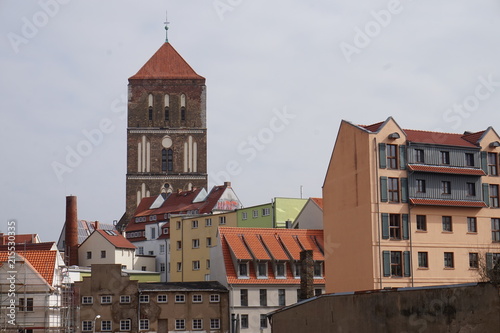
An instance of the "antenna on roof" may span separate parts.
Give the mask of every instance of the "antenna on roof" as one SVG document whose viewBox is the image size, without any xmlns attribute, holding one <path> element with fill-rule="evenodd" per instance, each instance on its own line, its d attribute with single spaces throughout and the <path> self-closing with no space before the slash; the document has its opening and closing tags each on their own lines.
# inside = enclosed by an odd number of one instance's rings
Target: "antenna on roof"
<svg viewBox="0 0 500 333">
<path fill-rule="evenodd" d="M 170 24 L 170 22 L 168 22 L 168 11 L 166 11 L 166 21 L 164 22 L 165 26 L 166 34 L 166 38 L 165 42 L 168 43 L 168 24 Z"/>
</svg>

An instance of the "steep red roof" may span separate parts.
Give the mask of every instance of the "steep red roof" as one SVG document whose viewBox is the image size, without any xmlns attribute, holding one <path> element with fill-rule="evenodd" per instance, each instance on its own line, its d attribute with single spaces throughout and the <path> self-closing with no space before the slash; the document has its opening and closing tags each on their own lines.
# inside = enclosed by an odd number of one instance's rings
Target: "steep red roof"
<svg viewBox="0 0 500 333">
<path fill-rule="evenodd" d="M 205 80 L 205 78 L 197 74 L 175 49 L 174 49 L 170 43 L 164 43 L 157 51 L 143 66 L 135 75 L 129 78 L 129 80 L 158 79 L 190 79 Z"/>
<path fill-rule="evenodd" d="M 408 164 L 408 169 L 413 171 L 426 172 L 439 173 L 452 174 L 473 175 L 477 176 L 481 176 L 486 175 L 482 169 L 470 168 L 451 167 L 441 166 L 436 166 L 416 164 Z"/>
<path fill-rule="evenodd" d="M 404 131 L 407 137 L 407 141 L 421 143 L 433 144 L 454 146 L 471 147 L 477 148 L 477 146 L 469 141 L 465 140 L 462 134 L 447 133 L 427 131 L 415 130 L 411 130 L 405 129 Z"/>
<path fill-rule="evenodd" d="M 14 235 L 14 241 L 16 244 L 23 243 L 36 243 L 37 241 L 38 235 L 36 234 L 16 234 L 18 235 Z M 9 237 L 13 237 L 6 234 L 0 233 L 0 245 L 4 245 L 8 243 L 9 241 Z"/>
<path fill-rule="evenodd" d="M 322 252 L 323 236 L 323 230 L 291 229 L 251 228 L 219 227 L 219 234 L 221 238 L 222 249 L 228 282 L 240 284 L 300 284 L 300 279 L 294 277 L 289 264 L 290 260 L 295 261 L 300 261 L 300 251 L 305 250 L 313 250 L 313 254 L 314 260 L 324 261 L 324 257 Z M 239 279 L 232 260 L 233 256 L 236 260 L 251 261 L 267 261 L 272 259 L 286 262 L 286 278 L 276 278 L 272 265 L 268 265 L 268 279 L 257 278 L 253 263 L 249 265 L 249 279 Z M 314 284 L 324 284 L 325 282 L 323 278 L 318 279 L 314 278 Z"/>
<path fill-rule="evenodd" d="M 409 203 L 416 205 L 422 205 L 441 206 L 445 206 L 466 207 L 477 208 L 486 207 L 486 203 L 479 201 L 472 201 L 450 200 L 427 199 L 420 198 L 411 198 Z"/>
<path fill-rule="evenodd" d="M 321 198 L 309 198 L 313 201 L 322 209 L 323 209 L 323 199 Z"/>
<path fill-rule="evenodd" d="M 57 248 L 55 242 L 42 242 L 40 243 L 24 243 L 16 244 L 16 250 L 54 250 Z M 9 247 L 9 245 L 0 245 L 0 251 L 7 251 Z"/>
<path fill-rule="evenodd" d="M 381 125 L 385 123 L 385 121 L 384 121 L 369 125 L 357 125 L 364 128 L 372 132 L 377 132 L 379 129 Z"/>
<path fill-rule="evenodd" d="M 114 246 L 117 248 L 136 249 L 136 246 L 134 245 L 128 240 L 120 234 L 114 231 L 106 230 L 98 230 L 94 231 L 98 233 L 101 235 L 107 240 Z"/>
<path fill-rule="evenodd" d="M 54 274 L 54 271 L 56 267 L 56 259 L 57 251 L 34 250 L 32 251 L 16 251 L 16 253 L 28 261 L 29 264 L 33 267 L 48 284 L 52 286 Z M 3 250 L 0 254 L 0 263 L 6 263 L 8 260 L 8 252 Z"/>
<path fill-rule="evenodd" d="M 477 144 L 479 140 L 485 132 L 486 131 L 481 131 L 479 132 L 478 132 L 466 134 L 463 135 L 463 138 L 471 143 L 476 144 Z"/>
</svg>

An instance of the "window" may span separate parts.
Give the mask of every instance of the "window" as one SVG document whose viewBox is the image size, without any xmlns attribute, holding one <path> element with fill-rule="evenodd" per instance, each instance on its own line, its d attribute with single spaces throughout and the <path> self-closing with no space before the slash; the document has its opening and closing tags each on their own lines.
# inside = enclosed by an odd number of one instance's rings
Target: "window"
<svg viewBox="0 0 500 333">
<path fill-rule="evenodd" d="M 258 218 L 258 210 L 253 210 L 252 212 L 253 218 Z"/>
<path fill-rule="evenodd" d="M 468 182 L 467 185 L 467 195 L 470 196 L 476 196 L 476 187 L 475 183 L 472 183 Z"/>
<path fill-rule="evenodd" d="M 424 150 L 420 149 L 415 149 L 415 161 L 418 163 L 424 163 Z"/>
<path fill-rule="evenodd" d="M 92 304 L 93 302 L 93 297 L 91 296 L 82 296 L 82 304 Z"/>
<path fill-rule="evenodd" d="M 86 255 L 87 259 L 92 259 L 92 252 L 91 251 L 87 251 Z"/>
<path fill-rule="evenodd" d="M 444 267 L 447 268 L 454 268 L 454 253 L 452 252 L 444 252 Z"/>
<path fill-rule="evenodd" d="M 299 262 L 298 261 L 295 265 L 294 263 L 293 269 L 294 277 L 300 277 L 301 270 L 301 266 Z"/>
<path fill-rule="evenodd" d="M 142 303 L 149 303 L 149 295 L 140 295 L 139 298 L 139 302 Z"/>
<path fill-rule="evenodd" d="M 192 302 L 195 303 L 202 303 L 202 295 L 200 294 L 195 294 L 193 295 L 192 296 Z"/>
<path fill-rule="evenodd" d="M 390 254 L 390 261 L 391 275 L 393 276 L 397 276 L 401 277 L 402 275 L 402 263 L 401 252 L 399 251 L 391 251 Z"/>
<path fill-rule="evenodd" d="M 449 181 L 443 181 L 441 182 L 442 186 L 442 194 L 451 194 L 451 182 Z"/>
<path fill-rule="evenodd" d="M 216 318 L 211 318 L 210 321 L 210 329 L 220 329 L 220 319 Z"/>
<path fill-rule="evenodd" d="M 148 112 L 148 117 L 149 121 L 152 121 L 153 119 L 153 108 L 151 107 L 149 107 Z"/>
<path fill-rule="evenodd" d="M 270 209 L 268 208 L 263 208 L 262 211 L 262 216 L 269 216 L 270 214 Z"/>
<path fill-rule="evenodd" d="M 175 297 L 175 303 L 184 303 L 185 301 L 185 295 L 183 294 L 176 294 Z"/>
<path fill-rule="evenodd" d="M 467 231 L 470 233 L 477 233 L 477 218 L 475 217 L 467 217 Z"/>
<path fill-rule="evenodd" d="M 185 330 L 185 319 L 176 319 L 175 322 L 175 329 L 178 330 Z"/>
<path fill-rule="evenodd" d="M 474 155 L 475 154 L 469 153 L 465 153 L 465 158 L 466 166 L 470 167 L 474 167 L 475 166 Z"/>
<path fill-rule="evenodd" d="M 257 266 L 257 276 L 260 277 L 267 277 L 267 263 L 258 263 Z"/>
<path fill-rule="evenodd" d="M 322 262 L 315 261 L 314 264 L 313 270 L 314 274 L 314 277 L 321 277 L 323 276 L 322 267 Z"/>
<path fill-rule="evenodd" d="M 442 151 L 440 152 L 441 164 L 449 165 L 450 163 L 450 155 L 448 151 Z"/>
<path fill-rule="evenodd" d="M 285 301 L 286 293 L 285 289 L 278 289 L 278 305 L 281 306 L 285 306 Z"/>
<path fill-rule="evenodd" d="M 451 216 L 443 216 L 442 219 L 442 230 L 448 232 L 452 232 L 452 220 Z"/>
<path fill-rule="evenodd" d="M 240 292 L 240 306 L 248 306 L 248 289 L 241 289 Z"/>
<path fill-rule="evenodd" d="M 198 221 L 197 220 L 193 220 L 191 224 L 192 224 L 192 228 L 198 228 Z"/>
<path fill-rule="evenodd" d="M 107 251 L 103 250 L 101 252 L 101 258 L 106 258 L 106 252 Z"/>
<path fill-rule="evenodd" d="M 164 244 L 160 244 L 159 250 L 160 254 L 166 253 L 165 252 L 165 246 Z"/>
<path fill-rule="evenodd" d="M 195 330 L 201 330 L 203 328 L 202 319 L 193 319 L 192 324 L 192 329 Z"/>
<path fill-rule="evenodd" d="M 216 303 L 220 302 L 220 295 L 218 294 L 211 294 L 210 297 L 210 302 L 212 303 Z"/>
<path fill-rule="evenodd" d="M 120 298 L 120 303 L 130 303 L 131 301 L 131 297 L 128 295 L 121 295 Z"/>
<path fill-rule="evenodd" d="M 131 320 L 129 319 L 125 319 L 127 320 L 120 320 L 120 331 L 130 331 L 131 329 Z"/>
<path fill-rule="evenodd" d="M 260 317 L 260 328 L 267 328 L 267 315 L 265 314 L 261 314 Z"/>
<path fill-rule="evenodd" d="M 181 107 L 181 121 L 185 121 L 186 119 L 186 112 L 185 107 Z"/>
<path fill-rule="evenodd" d="M 469 268 L 474 269 L 480 268 L 479 267 L 479 258 L 478 253 L 469 253 Z"/>
<path fill-rule="evenodd" d="M 177 230 L 181 229 L 181 221 L 177 221 L 176 224 L 176 228 Z"/>
<path fill-rule="evenodd" d="M 141 245 L 140 247 L 139 245 L 138 252 L 139 255 L 143 255 L 144 253 L 144 249 Z"/>
<path fill-rule="evenodd" d="M 93 321 L 89 320 L 85 320 L 83 321 L 82 322 L 82 331 L 92 331 L 93 329 Z"/>
<path fill-rule="evenodd" d="M 394 239 L 399 240 L 401 239 L 401 230 L 400 215 L 398 214 L 390 214 L 389 217 L 389 225 L 390 239 Z"/>
<path fill-rule="evenodd" d="M 142 330 L 149 330 L 149 319 L 140 319 L 139 325 L 139 329 Z"/>
<path fill-rule="evenodd" d="M 388 186 L 389 202 L 399 202 L 399 179 L 397 178 L 388 178 Z"/>
<path fill-rule="evenodd" d="M 176 249 L 178 250 L 182 249 L 182 241 L 176 241 Z"/>
<path fill-rule="evenodd" d="M 199 270 L 200 268 L 200 261 L 198 260 L 194 260 L 196 261 L 192 261 L 192 264 L 193 270 Z"/>
<path fill-rule="evenodd" d="M 164 117 L 165 121 L 169 121 L 170 117 L 168 116 L 170 116 L 169 107 L 167 107 L 169 106 L 165 107 L 164 113 Z"/>
<path fill-rule="evenodd" d="M 416 182 L 417 192 L 420 193 L 425 193 L 426 191 L 426 185 L 425 180 L 421 179 L 417 179 Z"/>
<path fill-rule="evenodd" d="M 212 239 L 211 237 L 207 237 L 206 240 L 206 245 L 207 247 L 211 247 L 212 245 Z"/>
<path fill-rule="evenodd" d="M 492 241 L 495 242 L 500 242 L 500 218 L 493 218 L 491 219 L 492 235 Z"/>
<path fill-rule="evenodd" d="M 426 252 L 418 252 L 418 267 L 421 268 L 428 268 L 428 253 Z"/>
<path fill-rule="evenodd" d="M 108 320 L 104 320 L 102 321 L 101 322 L 101 331 L 111 331 L 112 329 L 112 321 Z"/>
<path fill-rule="evenodd" d="M 322 293 L 322 289 L 314 289 L 314 295 L 317 296 L 321 295 Z"/>
<path fill-rule="evenodd" d="M 192 242 L 192 248 L 196 249 L 200 247 L 200 243 L 199 239 L 193 239 Z"/>
<path fill-rule="evenodd" d="M 168 149 L 167 152 L 167 171 L 173 171 L 173 151 L 172 149 Z"/>
<path fill-rule="evenodd" d="M 226 224 L 226 217 L 224 216 L 220 216 L 219 219 L 219 224 L 222 225 Z"/>
<path fill-rule="evenodd" d="M 157 302 L 160 303 L 167 303 L 168 300 L 167 295 L 157 295 Z"/>
<path fill-rule="evenodd" d="M 238 266 L 238 273 L 239 277 L 248 277 L 248 263 L 239 263 Z"/>
<path fill-rule="evenodd" d="M 148 270 L 147 269 L 147 267 L 145 266 L 141 266 L 141 270 L 144 271 Z"/>
<path fill-rule="evenodd" d="M 179 272 L 182 271 L 182 262 L 177 262 L 177 266 L 176 264 L 177 268 L 178 273 Z"/>
<path fill-rule="evenodd" d="M 208 227 L 212 226 L 212 220 L 211 218 L 207 218 L 206 220 L 205 218 L 205 226 Z"/>
<path fill-rule="evenodd" d="M 210 263 L 211 265 L 210 259 L 207 259 L 206 262 L 206 268 L 209 269 L 210 269 Z"/>
<path fill-rule="evenodd" d="M 387 168 L 392 169 L 396 169 L 398 168 L 397 163 L 397 145 L 387 144 Z"/>
<path fill-rule="evenodd" d="M 34 307 L 33 298 L 19 298 L 19 310 L 20 312 L 24 311 L 28 312 L 32 312 Z"/>
<path fill-rule="evenodd" d="M 267 306 L 267 289 L 259 289 L 260 305 L 261 306 Z"/>
<path fill-rule="evenodd" d="M 490 183 L 489 187 L 490 199 L 490 207 L 498 208 L 499 206 L 498 186 L 499 185 L 491 185 Z"/>
<path fill-rule="evenodd" d="M 416 218 L 417 230 L 421 231 L 425 231 L 427 230 L 426 217 L 425 215 L 417 215 Z"/>
<path fill-rule="evenodd" d="M 242 329 L 247 328 L 249 327 L 248 316 L 247 314 L 241 314 L 240 321 L 241 327 Z"/>
<path fill-rule="evenodd" d="M 247 220 L 248 218 L 248 213 L 246 212 L 242 212 L 242 220 Z"/>
<path fill-rule="evenodd" d="M 285 263 L 276 263 L 276 277 L 285 277 Z"/>
<path fill-rule="evenodd" d="M 104 296 L 101 296 L 101 304 L 110 304 L 112 301 L 112 296 L 108 295 Z"/>
<path fill-rule="evenodd" d="M 497 154 L 495 153 L 489 153 L 487 154 L 488 170 L 488 174 L 493 176 L 497 176 L 498 175 L 497 160 Z"/>
</svg>

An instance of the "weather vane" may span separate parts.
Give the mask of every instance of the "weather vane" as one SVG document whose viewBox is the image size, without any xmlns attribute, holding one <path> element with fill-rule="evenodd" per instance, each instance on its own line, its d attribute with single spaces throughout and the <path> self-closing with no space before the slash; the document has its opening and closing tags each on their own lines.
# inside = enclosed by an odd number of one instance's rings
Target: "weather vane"
<svg viewBox="0 0 500 333">
<path fill-rule="evenodd" d="M 168 11 L 166 11 L 166 21 L 164 22 L 165 26 L 166 34 L 166 38 L 165 42 L 168 43 L 168 24 L 171 22 L 168 22 Z"/>
</svg>

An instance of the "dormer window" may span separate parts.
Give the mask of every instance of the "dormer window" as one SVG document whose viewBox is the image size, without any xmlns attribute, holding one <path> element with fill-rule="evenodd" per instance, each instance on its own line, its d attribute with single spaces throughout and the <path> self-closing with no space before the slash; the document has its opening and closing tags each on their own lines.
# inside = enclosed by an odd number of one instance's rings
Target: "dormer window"
<svg viewBox="0 0 500 333">
<path fill-rule="evenodd" d="M 248 278 L 249 276 L 248 271 L 249 271 L 248 267 L 249 263 L 247 262 L 241 262 L 239 263 L 238 264 L 238 277 L 241 278 Z"/>
<path fill-rule="evenodd" d="M 301 269 L 301 265 L 298 261 L 294 263 L 293 268 L 294 277 L 296 278 L 300 278 Z"/>
<path fill-rule="evenodd" d="M 286 268 L 285 263 L 276 263 L 276 274 L 275 274 L 277 278 L 285 278 L 286 276 Z"/>
<path fill-rule="evenodd" d="M 257 277 L 260 278 L 267 278 L 268 269 L 267 268 L 267 262 L 261 262 L 257 263 Z"/>
<path fill-rule="evenodd" d="M 441 164 L 448 165 L 450 164 L 450 155 L 449 151 L 441 151 L 440 154 L 441 160 Z"/>
</svg>

